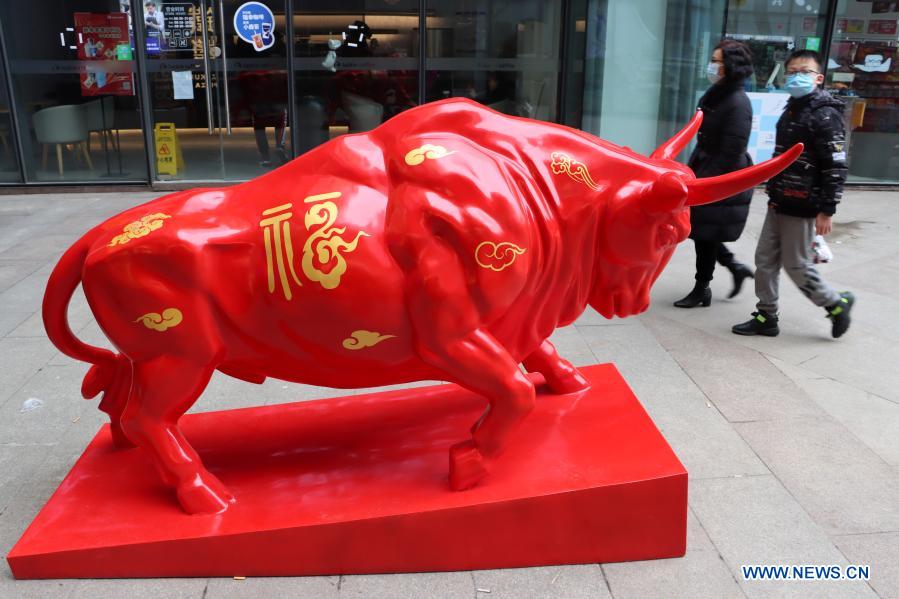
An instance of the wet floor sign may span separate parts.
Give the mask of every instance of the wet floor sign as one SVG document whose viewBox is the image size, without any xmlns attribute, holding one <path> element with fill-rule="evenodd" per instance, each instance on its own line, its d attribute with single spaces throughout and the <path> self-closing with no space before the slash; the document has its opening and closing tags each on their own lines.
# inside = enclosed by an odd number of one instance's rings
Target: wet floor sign
<svg viewBox="0 0 899 599">
<path fill-rule="evenodd" d="M 154 128 L 156 155 L 157 175 L 169 175 L 176 176 L 180 170 L 185 170 L 183 158 L 178 141 L 177 132 L 174 123 L 157 123 Z"/>
</svg>

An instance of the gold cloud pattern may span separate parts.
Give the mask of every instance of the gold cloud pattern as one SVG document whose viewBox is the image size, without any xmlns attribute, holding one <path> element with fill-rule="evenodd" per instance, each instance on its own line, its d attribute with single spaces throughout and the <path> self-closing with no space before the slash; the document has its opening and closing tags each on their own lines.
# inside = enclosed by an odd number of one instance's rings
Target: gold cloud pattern
<svg viewBox="0 0 899 599">
<path fill-rule="evenodd" d="M 455 151 L 447 151 L 445 147 L 437 145 L 425 144 L 420 147 L 409 151 L 405 156 L 405 161 L 407 165 L 414 166 L 420 165 L 427 159 L 438 159 L 455 153 Z"/>
<path fill-rule="evenodd" d="M 475 251 L 475 257 L 478 264 L 484 268 L 499 272 L 512 265 L 518 256 L 525 253 L 526 249 L 509 242 L 502 242 L 498 244 L 490 241 L 484 241 L 478 245 Z"/>
<path fill-rule="evenodd" d="M 356 330 L 351 333 L 349 337 L 343 340 L 342 344 L 345 349 L 352 350 L 357 350 L 373 346 L 385 340 L 396 337 L 393 335 L 383 335 L 377 332 L 365 330 Z"/>
<path fill-rule="evenodd" d="M 554 174 L 565 174 L 574 180 L 583 183 L 593 190 L 598 190 L 599 187 L 592 178 L 586 166 L 565 153 L 559 152 L 554 152 L 551 154 L 552 162 L 551 166 Z"/>
<path fill-rule="evenodd" d="M 182 322 L 183 318 L 182 312 L 176 308 L 166 308 L 161 314 L 153 312 L 144 314 L 133 322 L 140 322 L 149 329 L 161 332 L 176 326 Z"/>
<path fill-rule="evenodd" d="M 156 213 L 142 217 L 140 220 L 131 222 L 123 228 L 123 233 L 114 237 L 107 246 L 123 245 L 127 243 L 131 240 L 143 237 L 163 226 L 163 220 L 171 218 L 171 216 L 163 213 Z"/>
</svg>

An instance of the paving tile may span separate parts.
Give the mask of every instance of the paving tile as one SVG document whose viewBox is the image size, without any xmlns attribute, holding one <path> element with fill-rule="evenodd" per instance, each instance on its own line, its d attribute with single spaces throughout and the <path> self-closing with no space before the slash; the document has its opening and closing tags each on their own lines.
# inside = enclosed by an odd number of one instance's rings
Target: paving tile
<svg viewBox="0 0 899 599">
<path fill-rule="evenodd" d="M 12 259 L 0 259 L 0 291 L 1 293 L 28 276 L 44 265 L 46 261 L 35 261 Z"/>
<path fill-rule="evenodd" d="M 244 580 L 217 578 L 210 579 L 204 597 L 208 599 L 239 597 L 243 599 L 267 599 L 275 597 L 289 597 L 297 599 L 336 599 L 338 595 L 339 576 L 322 576 L 320 577 L 280 578 L 248 578 Z"/>
<path fill-rule="evenodd" d="M 650 316 L 643 319 L 644 323 L 702 391 L 730 422 L 782 419 L 789 416 L 820 415 L 823 410 L 764 356 L 757 351 L 745 348 L 660 316 Z"/>
<path fill-rule="evenodd" d="M 899 531 L 882 533 L 840 536 L 835 537 L 835 543 L 852 564 L 859 565 L 870 565 L 870 586 L 884 599 L 899 599 Z"/>
<path fill-rule="evenodd" d="M 729 476 L 740 474 L 760 474 L 769 472 L 748 446 L 707 399 L 675 361 L 669 356 L 645 327 L 640 323 L 623 327 L 578 327 L 600 362 L 614 362 L 672 448 L 694 478 Z"/>
<path fill-rule="evenodd" d="M 738 598 L 744 595 L 729 569 L 723 561 L 691 509 L 688 513 L 687 554 L 681 558 L 623 563 L 603 564 L 602 569 L 614 597 L 693 597 Z"/>
<path fill-rule="evenodd" d="M 131 599 L 142 596 L 169 599 L 203 599 L 208 579 L 202 578 L 167 578 L 165 579 L 140 579 L 84 580 L 78 581 L 68 596 L 71 599 L 95 599 L 99 597 L 106 599 Z"/>
<path fill-rule="evenodd" d="M 0 512 L 5 509 L 20 491 L 23 485 L 27 485 L 29 481 L 45 475 L 44 463 L 49 457 L 52 452 L 52 441 L 45 441 L 44 444 L 35 443 L 27 445 L 15 444 L 3 441 L 0 445 Z"/>
<path fill-rule="evenodd" d="M 48 265 L 39 268 L 0 293 L 0 303 L 6 310 L 34 312 L 40 305 L 52 267 Z"/>
<path fill-rule="evenodd" d="M 0 406 L 4 403 L 32 376 L 45 366 L 56 352 L 48 340 L 40 339 L 18 339 L 2 338 L 0 342 L 0 386 Z"/>
<path fill-rule="evenodd" d="M 57 444 L 59 439 L 72 424 L 72 420 L 78 417 L 85 402 L 80 394 L 81 380 L 84 374 L 83 369 L 75 364 L 65 366 L 45 366 L 33 375 L 0 406 L 0 419 L 10 425 L 5 434 L 2 442 L 23 445 L 27 445 L 41 439 L 52 440 Z M 34 399 L 41 401 L 40 406 L 23 412 L 23 403 Z"/>
<path fill-rule="evenodd" d="M 472 574 L 476 599 L 527 599 L 536 598 L 573 599 L 585 598 L 595 599 L 611 597 L 600 566 L 595 564 L 565 566 L 473 571 Z"/>
<path fill-rule="evenodd" d="M 893 247 L 893 253 L 879 257 L 864 253 L 860 255 L 857 263 L 843 264 L 842 260 L 833 262 L 834 269 L 832 276 L 845 283 L 845 287 L 851 289 L 862 288 L 881 295 L 890 296 L 895 293 L 895 281 L 899 280 L 899 253 Z"/>
<path fill-rule="evenodd" d="M 85 327 L 94 318 L 92 314 L 80 286 L 71 299 L 68 311 L 67 318 L 70 327 L 74 332 Z M 28 318 L 8 333 L 8 337 L 47 337 L 43 322 L 42 314 L 39 304 L 35 306 L 35 310 Z"/>
<path fill-rule="evenodd" d="M 632 319 L 625 319 L 617 318 L 607 319 L 590 306 L 587 306 L 585 310 L 574 323 L 577 326 L 626 326 L 633 323 Z"/>
<path fill-rule="evenodd" d="M 343 599 L 392 599 L 404 597 L 438 597 L 450 599 L 459 598 L 469 599 L 474 596 L 473 582 L 470 572 L 448 572 L 442 573 L 373 575 L 342 576 L 339 585 L 339 596 Z"/>
<path fill-rule="evenodd" d="M 848 562 L 820 527 L 813 522 L 803 508 L 773 476 L 753 476 L 749 477 L 691 481 L 690 503 L 697 517 L 744 592 L 748 597 L 877 597 L 872 589 L 861 581 L 767 581 L 743 580 L 741 565 L 797 565 L 814 564 L 847 566 Z"/>
<path fill-rule="evenodd" d="M 844 534 L 870 532 L 899 531 L 899 471 L 889 466 L 845 428 L 828 417 L 744 423 L 734 425 L 773 473 L 819 525 L 830 534 Z"/>
<path fill-rule="evenodd" d="M 776 358 L 767 357 L 776 367 L 789 377 L 832 417 L 850 430 L 856 437 L 888 463 L 894 466 L 899 466 L 899 445 L 896 441 L 899 424 L 899 404 L 871 393 L 789 364 Z"/>
<path fill-rule="evenodd" d="M 899 403 L 899 370 L 896 366 L 899 355 L 897 345 L 871 332 L 860 334 L 851 328 L 847 335 L 839 339 L 839 343 L 846 347 L 835 348 L 831 351 L 821 352 L 800 365 L 805 369 L 829 377 L 841 382 L 870 392 Z"/>
<path fill-rule="evenodd" d="M 0 252 L 0 260 L 26 260 L 49 261 L 56 258 L 69 247 L 76 238 L 70 233 L 62 233 L 60 234 L 41 234 L 39 243 L 34 238 L 26 239 Z"/>
<path fill-rule="evenodd" d="M 33 311 L 21 310 L 12 310 L 4 309 L 0 311 L 0 337 L 5 337 L 10 331 L 14 330 L 31 317 L 34 313 Z"/>
<path fill-rule="evenodd" d="M 28 580 L 20 581 L 13 579 L 10 571 L 6 568 L 0 576 L 0 597 L 15 599 L 67 599 L 72 591 L 79 581 L 47 580 Z"/>
</svg>

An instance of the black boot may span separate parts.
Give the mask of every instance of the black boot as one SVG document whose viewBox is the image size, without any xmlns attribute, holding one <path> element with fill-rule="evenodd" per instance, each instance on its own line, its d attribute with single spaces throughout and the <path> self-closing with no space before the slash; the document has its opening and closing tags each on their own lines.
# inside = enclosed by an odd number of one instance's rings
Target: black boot
<svg viewBox="0 0 899 599">
<path fill-rule="evenodd" d="M 732 298 L 738 295 L 746 278 L 754 278 L 754 273 L 747 265 L 740 263 L 734 263 L 729 269 L 733 276 L 734 284 L 732 291 L 729 293 L 728 298 Z"/>
<path fill-rule="evenodd" d="M 746 322 L 738 324 L 732 327 L 732 333 L 740 335 L 749 336 L 760 335 L 773 337 L 779 335 L 778 319 L 777 315 L 773 315 L 762 311 L 752 313 L 752 318 Z"/>
<path fill-rule="evenodd" d="M 855 301 L 854 295 L 850 292 L 842 292 L 840 301 L 832 306 L 826 308 L 828 316 L 832 322 L 832 337 L 839 338 L 848 330 L 850 323 L 850 313 Z"/>
<path fill-rule="evenodd" d="M 704 307 L 708 307 L 711 302 L 711 291 L 708 281 L 703 281 L 697 280 L 693 290 L 686 296 L 678 301 L 674 302 L 674 306 L 681 308 L 692 308 L 701 304 Z"/>
</svg>

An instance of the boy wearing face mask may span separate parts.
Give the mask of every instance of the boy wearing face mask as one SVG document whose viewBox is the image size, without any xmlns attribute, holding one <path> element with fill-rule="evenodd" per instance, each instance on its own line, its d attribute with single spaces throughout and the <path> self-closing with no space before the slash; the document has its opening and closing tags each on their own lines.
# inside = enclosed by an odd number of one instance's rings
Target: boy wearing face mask
<svg viewBox="0 0 899 599">
<path fill-rule="evenodd" d="M 766 189 L 769 198 L 767 215 L 757 244 L 755 285 L 758 298 L 757 310 L 749 321 L 733 326 L 734 334 L 774 336 L 778 334 L 778 288 L 780 269 L 784 269 L 801 291 L 816 305 L 824 307 L 831 322 L 832 336 L 837 339 L 846 332 L 850 323 L 850 314 L 855 298 L 850 292 L 839 293 L 824 281 L 813 264 L 811 246 L 815 234 L 828 235 L 832 228 L 832 217 L 840 200 L 847 173 L 845 135 L 843 121 L 843 103 L 822 89 L 821 58 L 815 51 L 801 50 L 792 53 L 785 63 L 786 77 L 785 89 L 791 96 L 777 125 L 775 156 L 796 143 L 804 143 L 804 153 L 789 167 L 768 181 Z"/>
</svg>

